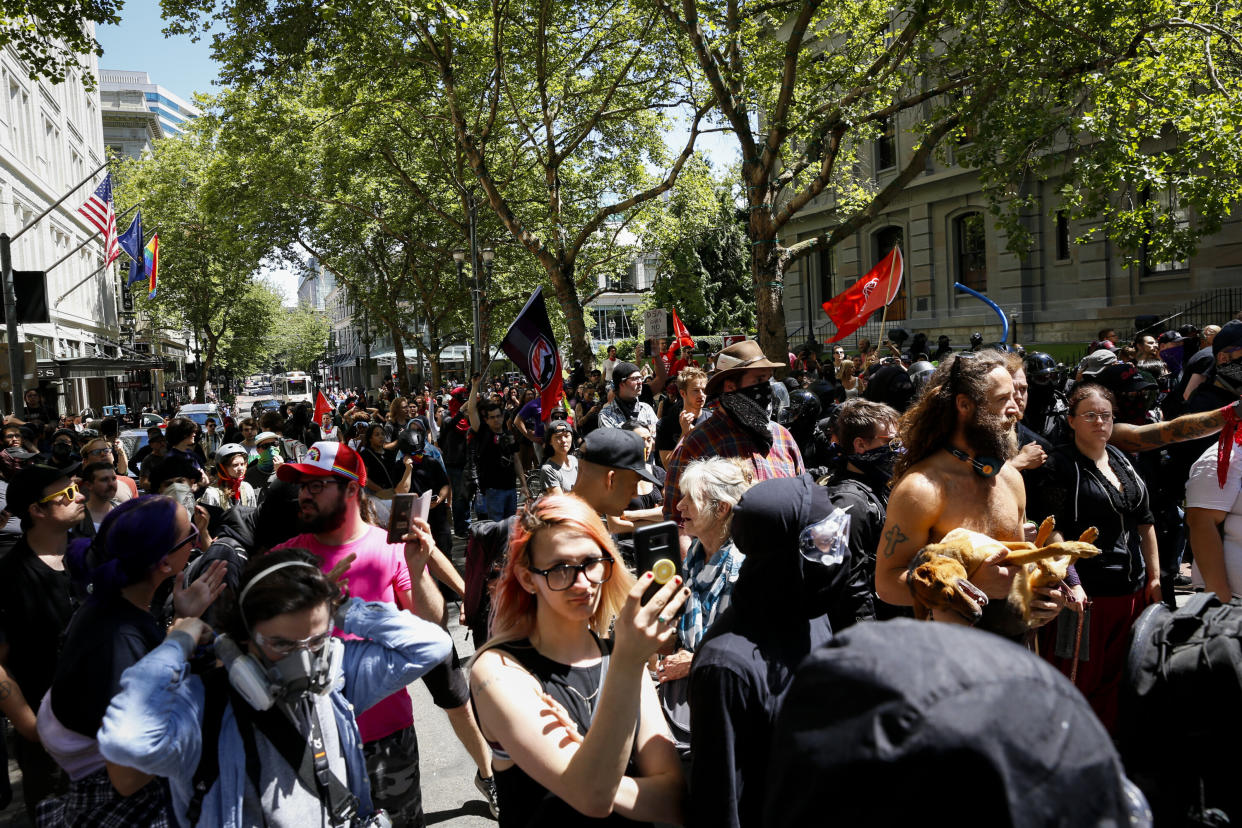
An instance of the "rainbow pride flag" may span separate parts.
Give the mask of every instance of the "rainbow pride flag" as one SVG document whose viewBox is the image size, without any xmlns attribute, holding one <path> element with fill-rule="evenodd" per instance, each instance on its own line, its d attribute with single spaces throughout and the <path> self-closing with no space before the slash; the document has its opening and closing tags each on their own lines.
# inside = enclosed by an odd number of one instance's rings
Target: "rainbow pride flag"
<svg viewBox="0 0 1242 828">
<path fill-rule="evenodd" d="M 147 244 L 144 249 L 145 268 L 149 277 L 149 298 L 155 298 L 157 290 L 157 274 L 159 259 L 159 246 L 158 233 L 155 233 Z"/>
</svg>

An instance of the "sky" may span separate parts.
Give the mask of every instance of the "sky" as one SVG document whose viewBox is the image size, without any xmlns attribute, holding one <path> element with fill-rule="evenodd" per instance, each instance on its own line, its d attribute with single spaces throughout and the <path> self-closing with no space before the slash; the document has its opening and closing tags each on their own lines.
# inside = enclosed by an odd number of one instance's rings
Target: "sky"
<svg viewBox="0 0 1242 828">
<path fill-rule="evenodd" d="M 195 43 L 187 36 L 166 37 L 161 31 L 164 25 L 158 0 L 125 0 L 120 25 L 99 27 L 95 35 L 105 51 L 99 62 L 102 69 L 146 71 L 152 82 L 161 85 L 187 101 L 191 101 L 195 92 L 213 93 L 217 67 L 210 53 L 209 34 Z M 741 156 L 733 136 L 713 133 L 701 137 L 695 144 L 712 159 L 718 170 L 724 165 L 734 162 Z M 298 275 L 290 271 L 269 268 L 262 273 L 281 293 L 286 304 L 296 304 Z M 672 131 L 666 140 L 678 153 L 687 133 L 684 127 Z"/>
</svg>

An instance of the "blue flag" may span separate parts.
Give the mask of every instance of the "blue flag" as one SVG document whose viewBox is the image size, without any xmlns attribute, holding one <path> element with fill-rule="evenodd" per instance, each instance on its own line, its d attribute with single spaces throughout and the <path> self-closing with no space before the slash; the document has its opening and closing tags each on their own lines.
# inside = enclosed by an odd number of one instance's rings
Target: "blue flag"
<svg viewBox="0 0 1242 828">
<path fill-rule="evenodd" d="M 117 240 L 121 248 L 131 259 L 129 278 L 127 284 L 145 280 L 146 276 L 145 259 L 143 253 L 143 236 L 141 214 L 139 209 L 129 228 L 118 236 Z"/>
</svg>

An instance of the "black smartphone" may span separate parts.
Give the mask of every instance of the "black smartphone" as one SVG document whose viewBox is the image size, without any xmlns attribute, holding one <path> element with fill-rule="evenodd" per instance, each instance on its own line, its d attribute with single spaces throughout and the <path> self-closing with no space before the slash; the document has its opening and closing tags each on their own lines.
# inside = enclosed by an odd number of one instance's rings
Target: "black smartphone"
<svg viewBox="0 0 1242 828">
<path fill-rule="evenodd" d="M 644 594 L 642 603 L 646 604 L 660 588 L 678 574 L 680 567 L 680 549 L 677 525 L 672 520 L 639 527 L 634 530 L 633 537 L 635 556 L 640 576 L 650 570 L 656 575 L 654 581 Z"/>
<path fill-rule="evenodd" d="M 404 536 L 410 532 L 412 510 L 417 496 L 410 493 L 395 494 L 391 502 L 391 509 L 387 529 L 387 543 L 392 544 L 403 543 Z"/>
</svg>

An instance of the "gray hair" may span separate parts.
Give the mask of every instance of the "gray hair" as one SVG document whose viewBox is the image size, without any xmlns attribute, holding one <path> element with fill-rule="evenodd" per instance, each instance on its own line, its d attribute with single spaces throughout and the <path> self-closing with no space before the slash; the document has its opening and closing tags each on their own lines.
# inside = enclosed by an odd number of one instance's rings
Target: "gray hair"
<svg viewBox="0 0 1242 828">
<path fill-rule="evenodd" d="M 688 496 L 698 510 L 702 511 L 717 503 L 727 504 L 731 509 L 754 483 L 753 472 L 748 465 L 734 460 L 717 457 L 711 457 L 693 461 L 688 464 L 680 479 L 680 488 L 683 495 Z"/>
</svg>

